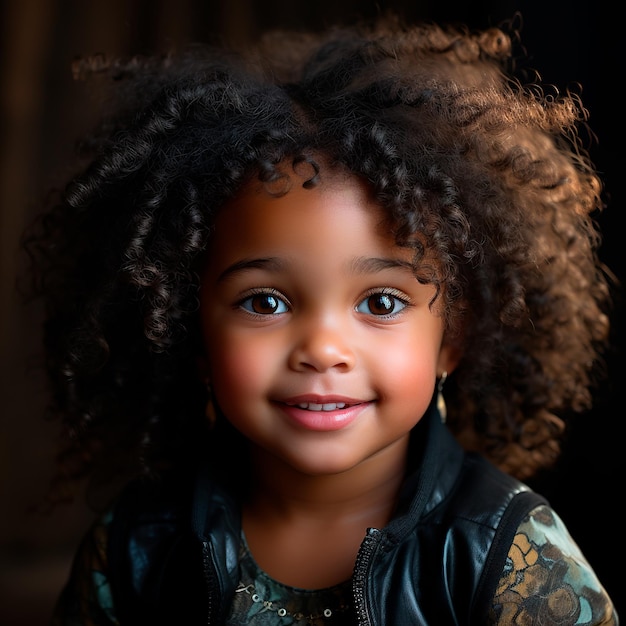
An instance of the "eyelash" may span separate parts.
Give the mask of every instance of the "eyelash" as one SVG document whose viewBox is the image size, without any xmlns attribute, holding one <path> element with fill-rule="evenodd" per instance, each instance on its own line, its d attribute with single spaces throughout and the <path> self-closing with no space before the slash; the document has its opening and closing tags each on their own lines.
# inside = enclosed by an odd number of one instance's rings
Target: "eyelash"
<svg viewBox="0 0 626 626">
<path fill-rule="evenodd" d="M 368 291 L 355 307 L 355 311 L 383 320 L 392 318 L 402 313 L 403 310 L 411 305 L 410 299 L 402 292 L 393 288 L 376 288 Z M 257 288 L 250 291 L 242 298 L 237 301 L 235 306 L 245 311 L 250 315 L 263 317 L 267 316 L 283 314 L 291 310 L 291 304 L 278 290 L 271 288 Z M 369 311 L 359 311 L 360 306 L 367 302 L 372 296 L 387 296 L 394 300 L 393 309 L 390 313 L 378 315 Z M 273 298 L 278 301 L 276 308 L 280 308 L 280 303 L 285 306 L 285 311 L 263 313 L 252 310 L 252 304 L 249 309 L 244 304 L 257 296 L 264 296 L 269 298 Z M 398 311 L 396 311 L 397 303 L 400 303 L 401 307 Z"/>
</svg>

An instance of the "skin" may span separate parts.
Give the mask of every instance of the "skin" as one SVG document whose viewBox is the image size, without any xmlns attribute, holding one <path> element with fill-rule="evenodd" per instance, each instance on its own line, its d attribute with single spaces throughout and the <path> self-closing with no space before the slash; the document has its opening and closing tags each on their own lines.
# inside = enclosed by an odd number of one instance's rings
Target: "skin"
<svg viewBox="0 0 626 626">
<path fill-rule="evenodd" d="M 202 370 L 224 415 L 248 438 L 253 462 L 254 496 L 244 505 L 243 528 L 254 558 L 269 575 L 288 584 L 311 589 L 335 584 L 350 577 L 358 547 L 368 526 L 383 526 L 391 516 L 404 472 L 410 431 L 422 417 L 432 397 L 438 374 L 452 371 L 456 360 L 454 351 L 445 344 L 443 320 L 430 304 L 435 289 L 417 282 L 411 269 L 411 251 L 398 247 L 381 226 L 383 211 L 369 198 L 367 187 L 360 179 L 326 173 L 320 186 L 305 190 L 294 174 L 290 191 L 282 197 L 272 197 L 256 182 L 249 183 L 217 216 L 213 243 L 203 278 L 201 309 L 206 357 Z"/>
</svg>

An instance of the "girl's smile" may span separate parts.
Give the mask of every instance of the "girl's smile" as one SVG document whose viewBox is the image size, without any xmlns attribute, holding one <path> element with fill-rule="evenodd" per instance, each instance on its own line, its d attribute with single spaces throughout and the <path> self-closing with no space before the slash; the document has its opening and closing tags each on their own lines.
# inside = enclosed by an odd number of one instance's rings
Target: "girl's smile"
<svg viewBox="0 0 626 626">
<path fill-rule="evenodd" d="M 284 412 L 293 423 L 306 429 L 322 431 L 334 431 L 348 426 L 359 416 L 361 412 L 370 406 L 371 402 L 348 399 L 338 399 L 331 397 L 323 398 L 319 397 L 312 400 L 287 401 L 280 403 Z"/>
<path fill-rule="evenodd" d="M 218 214 L 202 287 L 202 318 L 207 357 L 206 370 L 217 402 L 224 414 L 255 446 L 301 472 L 318 475 L 343 472 L 375 458 L 404 451 L 410 431 L 423 414 L 432 398 L 437 374 L 452 369 L 448 348 L 442 348 L 443 321 L 431 303 L 435 288 L 419 283 L 414 276 L 411 250 L 398 247 L 382 226 L 382 210 L 369 199 L 365 184 L 352 177 L 327 176 L 321 186 L 304 190 L 298 177 L 293 174 L 291 191 L 280 197 L 271 196 L 257 183 L 251 183 Z"/>
</svg>

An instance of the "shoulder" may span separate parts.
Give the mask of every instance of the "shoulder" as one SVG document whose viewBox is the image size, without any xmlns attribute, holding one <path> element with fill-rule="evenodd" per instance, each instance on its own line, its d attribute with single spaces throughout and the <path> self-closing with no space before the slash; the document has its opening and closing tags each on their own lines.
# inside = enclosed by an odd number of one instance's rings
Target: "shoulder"
<svg viewBox="0 0 626 626">
<path fill-rule="evenodd" d="M 98 517 L 87 531 L 74 558 L 72 572 L 57 603 L 52 624 L 56 626 L 92 626 L 96 624 L 115 625 L 119 623 L 152 624 L 159 623 L 154 614 L 155 596 L 161 589 L 153 583 L 161 577 L 164 566 L 187 540 L 191 505 L 192 480 L 184 476 L 169 474 L 156 479 L 140 479 L 130 482 L 118 495 L 107 510 Z"/>
<path fill-rule="evenodd" d="M 519 524 L 508 553 L 504 570 L 495 594 L 493 605 L 494 624 L 509 624 L 541 617 L 555 623 L 567 623 L 603 625 L 617 624 L 617 617 L 612 603 L 593 570 L 557 513 L 548 506 L 544 505 L 532 510 Z"/>
<path fill-rule="evenodd" d="M 543 504 L 548 504 L 543 496 L 531 489 L 528 485 L 497 468 L 492 463 L 476 453 L 465 453 L 453 487 L 445 504 L 444 510 L 447 516 L 459 517 L 493 529 L 508 527 L 512 532 L 530 511 Z"/>
</svg>

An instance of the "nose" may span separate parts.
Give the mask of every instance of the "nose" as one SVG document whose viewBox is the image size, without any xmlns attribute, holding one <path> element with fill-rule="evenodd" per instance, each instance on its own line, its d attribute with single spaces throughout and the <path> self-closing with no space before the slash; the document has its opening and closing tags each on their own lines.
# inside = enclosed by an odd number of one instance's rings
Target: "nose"
<svg viewBox="0 0 626 626">
<path fill-rule="evenodd" d="M 349 371 L 354 367 L 356 359 L 354 351 L 351 347 L 348 329 L 326 320 L 318 319 L 300 323 L 295 335 L 294 344 L 289 356 L 289 366 L 296 371 L 310 371 L 323 372 L 333 369 L 341 371 Z"/>
</svg>

